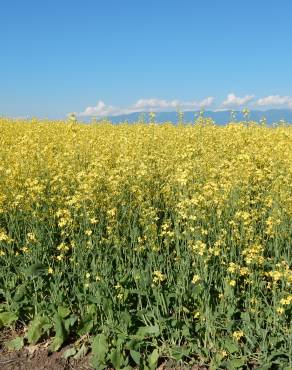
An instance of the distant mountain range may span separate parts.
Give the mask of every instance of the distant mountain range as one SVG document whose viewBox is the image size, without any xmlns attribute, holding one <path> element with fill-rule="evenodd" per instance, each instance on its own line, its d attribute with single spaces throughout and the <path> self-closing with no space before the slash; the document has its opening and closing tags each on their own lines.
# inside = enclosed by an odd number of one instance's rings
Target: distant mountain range
<svg viewBox="0 0 292 370">
<path fill-rule="evenodd" d="M 264 118 L 268 124 L 278 123 L 279 121 L 283 120 L 289 123 L 292 123 L 292 109 L 271 109 L 266 111 L 252 110 L 250 112 L 248 118 L 249 121 L 259 121 Z M 138 112 L 124 115 L 106 117 L 114 123 L 127 122 L 131 123 L 143 120 L 146 122 L 150 122 L 149 113 Z M 208 117 L 213 119 L 217 125 L 223 125 L 231 121 L 231 111 L 204 111 L 204 117 Z M 178 112 L 157 112 L 155 118 L 156 122 L 169 122 L 176 123 L 179 121 L 178 116 Z M 199 115 L 199 111 L 188 111 L 184 113 L 184 123 L 194 122 Z M 235 111 L 234 114 L 236 121 L 246 120 L 243 115 L 242 111 Z"/>
</svg>

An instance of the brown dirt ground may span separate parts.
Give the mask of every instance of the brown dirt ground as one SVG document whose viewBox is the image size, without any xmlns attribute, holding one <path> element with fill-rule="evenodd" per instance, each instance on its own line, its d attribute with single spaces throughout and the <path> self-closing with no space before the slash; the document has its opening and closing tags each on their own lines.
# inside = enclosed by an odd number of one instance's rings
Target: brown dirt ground
<svg viewBox="0 0 292 370">
<path fill-rule="evenodd" d="M 46 348 L 39 347 L 33 350 L 26 348 L 19 351 L 8 352 L 0 351 L 0 369 L 3 370 L 89 370 L 93 369 L 89 364 L 89 355 L 83 358 L 78 360 L 69 359 L 65 360 L 62 356 L 65 350 L 65 349 L 55 353 L 49 354 Z"/>
<path fill-rule="evenodd" d="M 9 331 L 1 331 L 0 332 L 0 370 L 94 370 L 90 365 L 90 355 L 88 354 L 83 358 L 76 360 L 70 358 L 66 360 L 62 357 L 64 353 L 70 346 L 65 347 L 58 352 L 49 353 L 48 348 L 49 342 L 44 342 L 34 346 L 29 346 L 25 347 L 19 351 L 8 351 L 5 347 L 5 342 L 13 338 L 14 334 Z M 207 370 L 207 368 L 198 366 L 184 367 L 176 366 L 176 364 L 171 362 L 165 362 L 156 370 Z M 113 370 L 112 368 L 107 370 Z"/>
<path fill-rule="evenodd" d="M 40 348 L 30 355 L 29 349 L 25 349 L 15 352 L 0 353 L 0 369 L 3 370 L 94 370 L 89 364 L 89 355 L 81 359 L 77 360 L 70 359 L 66 360 L 62 357 L 64 350 L 49 355 L 47 350 L 43 348 Z M 195 366 L 189 367 L 180 367 L 173 364 L 167 364 L 163 363 L 157 370 L 208 370 L 204 367 Z"/>
<path fill-rule="evenodd" d="M 0 333 L 0 370 L 90 370 L 94 369 L 89 364 L 89 355 L 77 360 L 71 358 L 67 360 L 63 358 L 64 353 L 70 346 L 65 347 L 58 352 L 53 353 L 49 353 L 48 349 L 49 341 L 32 346 L 27 346 L 19 351 L 8 351 L 5 346 L 5 342 L 12 339 L 17 335 L 21 334 L 20 332 L 16 333 L 8 330 L 2 330 Z"/>
</svg>

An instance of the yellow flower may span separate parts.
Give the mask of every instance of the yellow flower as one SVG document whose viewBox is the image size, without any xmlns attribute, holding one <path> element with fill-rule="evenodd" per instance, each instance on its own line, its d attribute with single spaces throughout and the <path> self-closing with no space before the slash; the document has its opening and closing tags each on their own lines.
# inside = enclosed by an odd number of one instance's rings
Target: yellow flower
<svg viewBox="0 0 292 370">
<path fill-rule="evenodd" d="M 281 313 L 282 315 L 285 311 L 283 307 L 278 307 L 276 310 L 277 313 L 281 315 Z"/>
<path fill-rule="evenodd" d="M 192 284 L 195 284 L 201 280 L 200 276 L 198 275 L 194 275 L 192 279 Z"/>
<path fill-rule="evenodd" d="M 31 242 L 36 242 L 37 238 L 36 240 L 36 237 L 34 233 L 28 233 L 27 235 L 27 239 Z"/>
<path fill-rule="evenodd" d="M 221 350 L 223 351 L 220 351 L 220 354 L 222 358 L 224 358 L 228 356 L 228 354 L 225 350 Z"/>
<path fill-rule="evenodd" d="M 233 332 L 232 336 L 233 336 L 234 339 L 238 341 L 243 337 L 244 337 L 244 332 L 240 330 L 238 331 Z"/>
<path fill-rule="evenodd" d="M 292 295 L 287 296 L 286 298 L 282 298 L 280 301 L 280 304 L 283 305 L 289 305 L 292 301 Z"/>
<path fill-rule="evenodd" d="M 48 274 L 53 274 L 53 270 L 50 266 L 48 269 Z"/>
<path fill-rule="evenodd" d="M 229 267 L 227 269 L 228 272 L 232 273 L 236 272 L 237 268 L 237 265 L 235 263 L 231 262 L 229 265 Z"/>
<path fill-rule="evenodd" d="M 166 280 L 166 276 L 159 271 L 157 271 L 157 270 L 153 272 L 153 282 L 156 283 L 160 283 Z"/>
<path fill-rule="evenodd" d="M 234 280 L 230 280 L 228 283 L 230 286 L 235 287 L 236 285 L 236 281 Z"/>
<path fill-rule="evenodd" d="M 248 268 L 246 267 L 241 267 L 239 271 L 239 272 L 241 276 L 245 276 L 249 275 L 250 272 Z"/>
<path fill-rule="evenodd" d="M 196 320 L 197 319 L 200 317 L 200 312 L 196 311 L 193 312 L 193 316 Z"/>
<path fill-rule="evenodd" d="M 0 229 L 0 241 L 8 241 L 9 239 L 9 237 L 6 233 L 6 232 Z"/>
</svg>

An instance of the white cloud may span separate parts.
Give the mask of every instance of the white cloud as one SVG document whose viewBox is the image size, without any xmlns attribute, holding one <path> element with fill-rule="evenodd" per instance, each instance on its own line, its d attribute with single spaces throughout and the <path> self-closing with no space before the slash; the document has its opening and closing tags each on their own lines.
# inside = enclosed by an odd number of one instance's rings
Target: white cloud
<svg viewBox="0 0 292 370">
<path fill-rule="evenodd" d="M 206 108 L 210 107 L 213 103 L 214 101 L 214 97 L 210 96 L 211 97 L 208 97 L 204 99 L 200 102 L 199 103 L 199 107 L 202 108 Z"/>
<path fill-rule="evenodd" d="M 176 109 L 180 104 L 179 100 L 174 100 L 170 101 L 151 98 L 149 99 L 140 99 L 133 105 L 133 109 L 137 109 L 138 111 L 143 110 L 154 110 L 152 109 L 158 110 L 162 110 L 171 108 Z"/>
<path fill-rule="evenodd" d="M 93 117 L 93 116 L 101 118 L 111 116 L 115 116 L 139 112 L 152 112 L 174 111 L 178 110 L 185 111 L 192 111 L 209 108 L 215 111 L 228 110 L 231 108 L 237 108 L 239 109 L 249 104 L 252 109 L 263 107 L 266 109 L 272 107 L 287 107 L 292 109 L 292 97 L 288 96 L 272 95 L 256 99 L 254 95 L 247 95 L 240 97 L 232 93 L 230 93 L 224 101 L 216 107 L 214 104 L 214 97 L 210 96 L 200 101 L 190 101 L 170 100 L 151 98 L 137 100 L 134 104 L 127 107 L 120 107 L 106 104 L 102 101 L 98 101 L 97 106 L 89 106 L 82 112 L 76 114 L 77 116 L 84 117 Z"/>
<path fill-rule="evenodd" d="M 288 96 L 273 95 L 269 95 L 271 96 L 268 96 L 258 99 L 256 103 L 259 106 L 286 106 L 290 108 L 292 108 L 292 97 Z"/>
<path fill-rule="evenodd" d="M 103 101 L 98 101 L 97 105 L 95 106 L 90 106 L 86 108 L 83 112 L 79 113 L 79 116 L 97 116 L 102 117 L 110 115 L 115 115 L 113 114 L 117 113 L 117 108 L 114 107 L 110 105 L 106 105 Z"/>
<path fill-rule="evenodd" d="M 154 111 L 152 112 L 167 111 L 174 111 L 178 109 L 185 111 L 206 108 L 210 107 L 213 103 L 214 99 L 213 97 L 208 97 L 200 101 L 181 102 L 178 100 L 173 100 L 169 101 L 162 99 L 157 99 L 153 98 L 147 99 L 139 99 L 136 103 L 129 107 L 121 108 L 110 105 L 106 105 L 103 101 L 99 101 L 96 106 L 91 106 L 87 107 L 84 111 L 77 114 L 80 116 L 94 116 L 98 117 L 115 116 L 119 115 L 132 113 L 137 112 L 147 112 Z"/>
<path fill-rule="evenodd" d="M 228 94 L 227 98 L 222 104 L 223 107 L 239 107 L 247 104 L 253 100 L 255 96 L 253 95 L 246 95 L 242 97 L 237 97 L 235 94 L 231 93 L 229 94 Z"/>
<path fill-rule="evenodd" d="M 151 98 L 152 99 L 141 99 L 137 101 L 134 105 L 132 109 L 137 109 L 140 111 L 147 111 L 151 110 L 155 111 L 174 110 L 178 109 L 185 110 L 190 110 L 203 108 L 210 107 L 214 101 L 214 97 L 208 97 L 200 101 L 192 101 L 182 102 L 178 100 L 173 100 L 171 101 L 155 99 Z"/>
</svg>

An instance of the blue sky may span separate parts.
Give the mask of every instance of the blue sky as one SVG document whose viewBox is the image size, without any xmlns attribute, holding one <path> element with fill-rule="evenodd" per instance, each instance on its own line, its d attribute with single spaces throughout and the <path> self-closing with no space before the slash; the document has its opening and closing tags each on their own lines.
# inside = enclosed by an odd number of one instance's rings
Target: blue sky
<svg viewBox="0 0 292 370">
<path fill-rule="evenodd" d="M 82 115 L 106 115 L 145 110 L 194 110 L 202 108 L 219 109 L 250 107 L 264 109 L 273 107 L 292 108 L 292 50 L 291 46 L 292 32 L 292 0 L 286 0 L 197 0 L 78 0 L 39 1 L 27 0 L 1 0 L 0 45 L 0 115 L 17 116 L 64 117 L 71 111 Z"/>
</svg>

